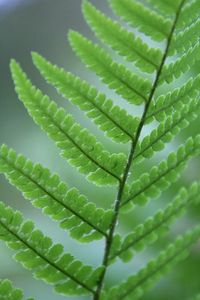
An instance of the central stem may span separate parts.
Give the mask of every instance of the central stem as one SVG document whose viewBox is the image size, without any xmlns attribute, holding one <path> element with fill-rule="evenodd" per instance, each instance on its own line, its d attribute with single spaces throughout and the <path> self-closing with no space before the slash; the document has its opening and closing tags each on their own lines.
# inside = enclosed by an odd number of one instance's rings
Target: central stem
<svg viewBox="0 0 200 300">
<path fill-rule="evenodd" d="M 119 213 L 120 209 L 120 205 L 121 203 L 124 190 L 128 177 L 131 166 L 134 156 L 137 144 L 141 134 L 145 121 L 148 110 L 155 93 L 162 71 L 164 65 L 166 60 L 171 41 L 181 10 L 185 0 L 182 0 L 181 4 L 175 17 L 171 31 L 167 40 L 166 48 L 159 68 L 156 73 L 156 77 L 153 84 L 152 89 L 147 102 L 146 103 L 144 109 L 134 140 L 132 141 L 131 148 L 123 176 L 119 183 L 119 187 L 118 191 L 117 198 L 114 209 L 114 214 L 113 218 L 108 235 L 106 239 L 105 253 L 104 254 L 103 263 L 104 269 L 99 279 L 98 285 L 96 291 L 94 295 L 93 300 L 99 300 L 101 293 L 107 269 L 109 262 L 109 257 L 112 244 Z"/>
</svg>

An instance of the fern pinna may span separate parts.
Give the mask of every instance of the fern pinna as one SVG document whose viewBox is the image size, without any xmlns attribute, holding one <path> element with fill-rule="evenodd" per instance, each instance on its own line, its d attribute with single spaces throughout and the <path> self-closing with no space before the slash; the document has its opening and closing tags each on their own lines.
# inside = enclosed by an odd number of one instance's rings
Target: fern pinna
<svg viewBox="0 0 200 300">
<path fill-rule="evenodd" d="M 165 208 L 156 212 L 153 216 L 139 223 L 125 236 L 117 229 L 121 214 L 125 214 L 138 205 L 145 205 L 149 200 L 160 196 L 161 192 L 170 187 L 180 176 L 188 161 L 200 153 L 200 135 L 190 137 L 172 153 L 159 163 L 143 173 L 138 171 L 142 164 L 164 149 L 182 129 L 186 127 L 199 116 L 199 98 L 200 76 L 194 76 L 187 81 L 187 72 L 199 59 L 199 26 L 198 13 L 200 2 L 196 0 L 146 0 L 142 1 L 130 0 L 109 0 L 114 13 L 122 19 L 122 23 L 111 19 L 87 1 L 83 2 L 83 14 L 87 22 L 101 43 L 97 44 L 75 31 L 69 31 L 69 41 L 74 51 L 84 64 L 97 75 L 120 100 L 123 107 L 117 105 L 102 92 L 82 79 L 53 64 L 37 53 L 32 54 L 34 64 L 48 83 L 54 86 L 58 92 L 84 112 L 115 144 L 127 144 L 128 153 L 111 153 L 86 129 L 76 122 L 73 117 L 33 85 L 16 61 L 11 60 L 11 70 L 17 94 L 32 118 L 47 134 L 61 150 L 61 156 L 85 175 L 90 182 L 101 187 L 107 185 L 116 187 L 116 199 L 108 210 L 98 207 L 74 187 L 69 187 L 57 174 L 53 174 L 41 164 L 36 164 L 3 144 L 0 149 L 0 170 L 13 185 L 22 192 L 25 199 L 30 200 L 35 207 L 41 208 L 44 213 L 59 223 L 61 228 L 70 232 L 71 237 L 80 242 L 91 242 L 98 239 L 105 239 L 105 249 L 102 264 L 96 269 L 83 263 L 70 254 L 65 252 L 63 244 L 53 244 L 52 240 L 37 229 L 32 221 L 24 219 L 21 213 L 0 202 L 0 239 L 16 252 L 15 259 L 25 267 L 31 270 L 34 276 L 54 286 L 55 291 L 63 295 L 89 295 L 95 300 L 104 300 L 139 299 L 163 274 L 188 255 L 188 248 L 200 238 L 200 226 L 191 229 L 178 237 L 140 270 L 112 287 L 107 288 L 108 268 L 119 259 L 126 263 L 131 260 L 136 252 L 140 252 L 167 233 L 169 225 L 187 210 L 189 206 L 197 205 L 200 199 L 200 183 L 196 182 L 180 188 L 173 200 L 168 200 Z M 6 279 L 0 281 L 0 298 L 10 300 L 23 299 L 23 294 Z M 130 113 L 131 109 L 140 106 L 143 112 L 140 116 Z M 143 130 L 150 127 L 149 132 L 145 137 Z M 184 83 L 180 86 L 179 77 Z M 199 300 L 199 296 L 190 295 Z"/>
</svg>

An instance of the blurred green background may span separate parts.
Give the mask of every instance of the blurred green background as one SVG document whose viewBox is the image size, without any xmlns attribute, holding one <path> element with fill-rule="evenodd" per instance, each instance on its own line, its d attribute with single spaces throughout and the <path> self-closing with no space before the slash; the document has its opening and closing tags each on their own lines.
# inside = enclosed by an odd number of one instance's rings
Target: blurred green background
<svg viewBox="0 0 200 300">
<path fill-rule="evenodd" d="M 115 188 L 100 188 L 88 183 L 85 178 L 61 159 L 55 146 L 39 128 L 35 125 L 18 99 L 15 93 L 9 70 L 10 59 L 14 58 L 19 61 L 34 83 L 75 116 L 76 120 L 85 126 L 89 127 L 105 145 L 110 151 L 128 151 L 127 147 L 115 145 L 102 135 L 90 121 L 71 104 L 57 95 L 54 89 L 47 85 L 33 66 L 30 55 L 30 51 L 37 51 L 53 62 L 88 80 L 102 90 L 103 87 L 96 77 L 89 72 L 79 61 L 72 52 L 67 41 L 67 32 L 70 28 L 80 31 L 89 37 L 94 38 L 91 32 L 84 21 L 81 12 L 81 0 L 42 0 L 28 1 L 0 0 L 0 60 L 1 64 L 0 71 L 0 143 L 5 143 L 37 162 L 41 162 L 52 171 L 58 172 L 65 181 L 71 186 L 75 186 L 91 200 L 96 202 L 98 206 L 107 207 L 114 201 L 116 193 Z M 57 224 L 52 222 L 38 210 L 33 208 L 29 202 L 24 199 L 18 191 L 7 183 L 3 176 L 0 176 L 0 200 L 23 212 L 26 218 L 32 218 L 44 232 L 52 237 L 55 242 L 61 242 L 65 245 L 65 249 L 84 261 L 95 266 L 101 262 L 104 245 L 102 241 L 93 243 L 89 245 L 81 245 L 70 238 L 67 233 L 60 230 Z M 199 275 L 200 264 L 199 243 L 192 249 L 190 258 L 164 279 L 149 293 L 143 299 L 165 300 L 186 299 L 197 290 L 200 284 Z M 30 272 L 25 270 L 11 259 L 12 251 L 8 250 L 4 244 L 0 241 L 0 277 L 12 279 L 16 286 L 23 288 L 26 296 L 31 296 L 39 300 L 49 299 L 47 300 L 72 299 L 72 297 L 63 297 L 54 293 L 51 287 L 40 281 L 33 279 Z M 169 243 L 171 237 L 198 222 L 200 215 L 199 208 L 193 208 L 187 215 L 176 222 L 167 236 L 143 253 L 135 256 L 134 260 L 128 265 L 118 262 L 110 270 L 108 276 L 108 284 L 122 279 L 135 272 L 147 262 L 149 258 L 154 257 L 160 248 Z M 199 179 L 199 160 L 195 159 L 190 163 L 181 180 L 162 196 L 160 200 L 152 201 L 143 208 L 137 208 L 126 216 L 120 216 L 123 224 L 120 228 L 120 232 L 129 232 L 138 221 L 143 222 L 144 218 L 150 215 L 168 203 L 181 185 L 186 185 L 194 179 Z M 158 161 L 187 137 L 199 132 L 199 120 L 186 130 L 164 151 L 156 157 Z M 108 14 L 112 14 L 106 0 L 93 0 L 92 2 Z M 142 170 L 148 170 L 152 160 L 143 165 Z M 198 66 L 191 70 L 191 75 L 198 73 Z M 115 95 L 107 90 L 105 91 L 111 96 Z M 137 169 L 135 175 L 140 174 Z"/>
</svg>

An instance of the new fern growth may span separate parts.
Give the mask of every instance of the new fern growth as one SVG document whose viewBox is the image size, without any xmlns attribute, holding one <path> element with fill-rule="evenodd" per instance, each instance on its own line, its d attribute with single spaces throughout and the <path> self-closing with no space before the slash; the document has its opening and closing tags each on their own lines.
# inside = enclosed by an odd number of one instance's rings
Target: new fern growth
<svg viewBox="0 0 200 300">
<path fill-rule="evenodd" d="M 116 186 L 116 199 L 111 207 L 107 209 L 99 208 L 75 187 L 70 187 L 57 176 L 40 164 L 35 164 L 27 158 L 3 144 L 0 149 L 0 172 L 36 207 L 42 209 L 43 213 L 59 223 L 61 228 L 70 232 L 71 237 L 80 242 L 90 242 L 100 239 L 105 240 L 105 248 L 101 266 L 95 269 L 83 263 L 70 254 L 65 252 L 63 244 L 53 244 L 52 240 L 37 229 L 32 221 L 24 219 L 21 213 L 0 202 L 0 239 L 16 252 L 15 259 L 32 272 L 34 276 L 52 285 L 55 291 L 63 295 L 90 295 L 93 300 L 139 299 L 159 279 L 178 262 L 187 257 L 190 246 L 200 239 L 200 225 L 180 235 L 166 248 L 138 272 L 125 279 L 107 290 L 107 275 L 110 265 L 120 258 L 124 263 L 132 260 L 136 252 L 140 252 L 166 234 L 171 224 L 192 205 L 197 205 L 200 200 L 200 182 L 195 182 L 187 187 L 182 187 L 163 209 L 158 211 L 151 217 L 139 223 L 125 237 L 117 230 L 121 212 L 125 213 L 138 205 L 145 205 L 149 200 L 160 196 L 162 192 L 176 182 L 190 159 L 200 154 L 200 135 L 190 137 L 172 153 L 147 172 L 134 176 L 136 168 L 162 150 L 186 127 L 199 116 L 200 108 L 199 96 L 200 76 L 194 76 L 187 81 L 187 71 L 200 59 L 199 28 L 198 12 L 200 7 L 198 0 L 147 0 L 143 1 L 129 0 L 109 0 L 113 10 L 124 22 L 114 21 L 100 11 L 87 1 L 83 1 L 83 14 L 87 22 L 102 44 L 97 44 L 75 31 L 69 31 L 69 41 L 74 51 L 84 64 L 126 104 L 142 107 L 142 115 L 136 116 L 119 106 L 96 88 L 82 79 L 53 64 L 37 53 L 32 54 L 34 64 L 48 83 L 54 86 L 61 95 L 70 101 L 86 114 L 109 139 L 116 143 L 127 144 L 128 153 L 112 153 L 92 134 L 75 121 L 73 117 L 33 85 L 15 59 L 11 61 L 11 71 L 17 94 L 32 118 L 55 143 L 61 151 L 61 156 L 80 172 L 85 175 L 90 182 L 99 186 L 112 185 Z M 23 299 L 23 293 L 13 287 L 9 280 L 0 280 L 0 299 L 17 300 Z M 144 136 L 143 131 L 149 124 L 152 129 Z M 182 76 L 185 81 L 181 86 L 177 80 Z M 138 29 L 138 34 L 132 29 Z"/>
</svg>

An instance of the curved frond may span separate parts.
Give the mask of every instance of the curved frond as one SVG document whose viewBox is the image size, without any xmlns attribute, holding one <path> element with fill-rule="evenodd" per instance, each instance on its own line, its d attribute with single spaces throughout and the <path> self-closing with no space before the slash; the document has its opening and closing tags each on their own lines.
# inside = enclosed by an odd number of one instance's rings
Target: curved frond
<svg viewBox="0 0 200 300">
<path fill-rule="evenodd" d="M 23 156 L 18 154 L 12 149 L 7 148 L 4 144 L 0 149 L 0 173 L 4 173 L 9 182 L 20 190 L 26 199 L 30 200 L 34 206 L 42 209 L 44 213 L 48 215 L 53 219 L 59 222 L 62 229 L 69 230 L 72 237 L 82 241 L 90 241 L 101 238 L 105 235 L 111 221 L 112 213 L 111 211 L 105 211 L 102 209 L 96 207 L 94 203 L 89 202 L 85 196 L 81 195 L 77 189 L 73 188 L 69 189 L 65 183 L 61 181 L 61 180 L 57 174 L 51 174 L 49 170 L 40 164 L 34 164 Z"/>
<path fill-rule="evenodd" d="M 168 117 L 164 121 L 159 124 L 157 128 L 153 129 L 151 133 L 145 136 L 142 141 L 138 143 L 136 148 L 135 155 L 133 159 L 138 162 L 145 158 L 150 158 L 157 152 L 162 151 L 165 147 L 166 143 L 171 142 L 174 137 L 177 136 L 180 131 L 188 126 L 197 118 L 200 111 L 200 102 L 198 98 L 197 100 L 193 100 L 188 104 L 183 105 L 179 105 L 179 109 L 173 114 Z"/>
<path fill-rule="evenodd" d="M 13 211 L 10 207 L 7 207 L 0 201 L 0 239 L 4 241 L 8 246 L 16 252 L 14 259 L 19 262 L 27 269 L 31 270 L 36 279 L 41 279 L 48 283 L 53 285 L 56 291 L 64 295 L 70 294 L 71 295 L 78 295 L 88 293 L 93 293 L 93 289 L 102 270 L 101 268 L 94 270 L 89 266 L 84 265 L 81 261 L 77 260 L 70 254 L 64 253 L 62 244 L 53 244 L 51 239 L 43 235 L 43 233 L 39 230 L 34 228 L 33 222 L 23 220 L 21 213 Z"/>
<path fill-rule="evenodd" d="M 149 218 L 141 224 L 137 225 L 137 227 L 130 233 L 119 243 L 117 248 L 114 247 L 110 256 L 111 260 L 118 256 L 125 262 L 129 262 L 128 261 L 133 258 L 134 252 L 139 252 L 145 249 L 146 247 L 155 242 L 162 236 L 166 234 L 169 229 L 169 225 L 177 219 L 181 215 L 185 212 L 188 205 L 199 202 L 200 198 L 199 195 L 200 189 L 200 185 L 194 182 L 188 189 L 182 188 L 178 194 L 172 202 L 164 209 L 157 212 L 154 216 Z"/>
<path fill-rule="evenodd" d="M 138 180 L 137 180 L 131 185 L 129 193 L 129 198 L 124 200 L 121 205 L 122 207 L 131 201 L 133 204 L 137 204 L 142 205 L 146 203 L 148 199 L 152 197 L 155 198 L 159 196 L 161 191 L 165 190 L 167 188 L 174 182 L 178 179 L 182 170 L 185 166 L 187 162 L 191 157 L 200 154 L 200 135 L 198 135 L 194 138 L 189 138 L 184 145 L 181 145 L 177 151 L 170 153 L 167 159 L 162 161 L 158 166 L 155 166 L 147 173 L 142 174 Z"/>
<path fill-rule="evenodd" d="M 10 281 L 6 279 L 2 279 L 1 281 L 0 279 L 0 299 L 3 300 L 20 300 L 24 299 L 23 297 L 23 293 L 21 289 L 17 289 L 13 287 L 11 281 Z"/>
<path fill-rule="evenodd" d="M 135 36 L 133 32 L 130 32 L 118 23 L 109 18 L 104 14 L 100 11 L 95 8 L 92 4 L 87 1 L 84 1 L 83 8 L 83 12 L 86 20 L 91 28 L 95 33 L 102 41 L 108 45 L 120 55 L 124 56 L 127 60 L 131 62 L 135 62 L 135 64 L 140 70 L 145 72 L 152 73 L 157 70 L 161 62 L 162 57 L 162 53 L 159 49 L 149 48 L 147 44 L 143 42 L 140 38 Z"/>
<path fill-rule="evenodd" d="M 120 300 L 124 299 L 129 300 L 135 300 L 141 298 L 144 292 L 157 282 L 163 274 L 170 270 L 179 262 L 184 259 L 188 256 L 189 252 L 188 248 L 199 240 L 200 236 L 200 226 L 196 226 L 193 230 L 187 232 L 183 235 L 178 237 L 173 244 L 171 244 L 164 250 L 160 254 L 157 258 L 149 262 L 146 267 L 141 270 L 135 275 L 131 276 L 123 283 L 111 289 L 108 293 L 104 299 L 109 300 Z"/>
<path fill-rule="evenodd" d="M 77 32 L 73 31 L 70 31 L 69 36 L 69 40 L 74 51 L 79 56 L 86 66 L 97 74 L 102 80 L 106 84 L 117 93 L 125 99 L 132 104 L 140 105 L 142 103 L 147 101 L 147 97 L 151 89 L 151 82 L 135 74 L 128 69 L 122 64 L 120 64 L 112 60 L 111 56 L 107 54 L 105 50 L 98 45 L 93 43 L 87 39 Z"/>
<path fill-rule="evenodd" d="M 88 179 L 98 184 L 114 184 L 119 180 L 124 168 L 126 158 L 124 154 L 112 154 L 105 150 L 102 144 L 96 141 L 96 138 L 85 129 L 81 128 L 81 126 L 75 122 L 73 118 L 70 114 L 66 114 L 64 109 L 58 108 L 55 102 L 50 100 L 48 97 L 43 95 L 41 91 L 35 88 L 17 63 L 14 60 L 11 65 L 13 79 L 15 83 L 16 89 L 20 99 L 23 102 L 29 113 L 37 124 L 47 133 L 49 137 L 55 141 L 57 146 L 62 150 L 62 157 L 66 158 L 72 165 L 78 168 L 79 172 L 88 175 Z"/>
<path fill-rule="evenodd" d="M 134 0 L 110 0 L 111 6 L 115 13 L 121 17 L 124 21 L 128 22 L 131 26 L 139 28 L 139 30 L 149 36 L 153 39 L 157 41 L 162 41 L 168 37 L 171 29 L 171 20 L 165 18 L 154 11 L 146 7 L 138 1 Z"/>
<path fill-rule="evenodd" d="M 167 116 L 171 115 L 174 111 L 178 111 L 182 104 L 188 104 L 191 100 L 192 99 L 198 99 L 199 95 L 200 95 L 199 91 L 200 85 L 200 75 L 199 75 L 194 78 L 189 79 L 186 83 L 179 88 L 177 88 L 171 91 L 164 95 L 162 95 L 155 99 L 155 100 L 150 107 L 149 111 L 146 118 L 146 122 L 150 122 L 152 118 L 154 118 L 158 121 L 160 122 L 166 119 Z"/>
<path fill-rule="evenodd" d="M 173 62 L 168 65 L 164 66 L 163 71 L 160 78 L 159 83 L 161 84 L 165 81 L 168 83 L 172 82 L 173 80 L 178 78 L 185 73 L 190 70 L 192 66 L 200 60 L 200 41 L 198 41 L 198 42 L 179 58 L 174 62 Z"/>
<path fill-rule="evenodd" d="M 133 139 L 134 134 L 139 123 L 139 119 L 130 115 L 123 109 L 113 104 L 112 100 L 106 99 L 106 95 L 98 93 L 97 89 L 79 78 L 68 72 L 66 72 L 62 69 L 57 67 L 58 66 L 53 65 L 41 56 L 35 53 L 32 54 L 34 63 L 48 83 L 52 84 L 63 96 L 69 99 L 72 103 L 76 105 L 82 110 L 87 112 L 87 116 L 93 120 L 98 126 L 102 131 L 106 132 L 107 136 L 112 138 L 115 142 L 121 142 L 125 143 Z"/>
</svg>

